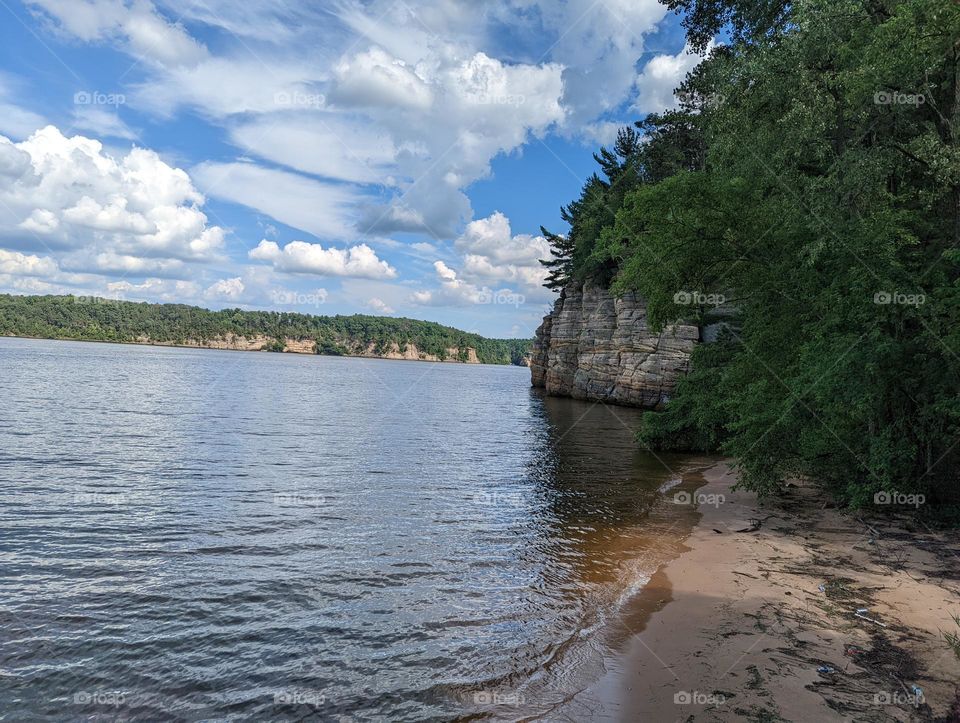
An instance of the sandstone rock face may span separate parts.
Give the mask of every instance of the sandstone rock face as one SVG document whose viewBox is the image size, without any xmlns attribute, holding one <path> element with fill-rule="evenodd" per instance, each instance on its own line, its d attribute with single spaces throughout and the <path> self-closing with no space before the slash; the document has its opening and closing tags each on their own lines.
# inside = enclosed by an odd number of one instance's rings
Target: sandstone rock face
<svg viewBox="0 0 960 723">
<path fill-rule="evenodd" d="M 397 342 L 391 342 L 390 347 L 383 351 L 378 351 L 376 344 L 371 343 L 363 347 L 354 345 L 350 350 L 350 355 L 374 358 L 423 361 L 480 364 L 475 348 L 466 347 L 466 361 L 460 362 L 460 349 L 456 347 L 446 348 L 446 356 L 442 361 L 438 355 L 420 351 L 415 344 L 409 343 L 402 350 Z"/>
<path fill-rule="evenodd" d="M 533 387 L 543 387 L 548 394 L 644 408 L 659 408 L 668 400 L 679 378 L 689 370 L 690 355 L 700 336 L 698 327 L 690 325 L 668 326 L 659 334 L 647 327 L 645 303 L 632 293 L 618 299 L 604 289 L 588 283 L 566 287 L 537 331 L 530 362 Z"/>
<path fill-rule="evenodd" d="M 248 338 L 240 335 L 228 334 L 226 336 L 200 340 L 194 339 L 185 339 L 180 342 L 168 341 L 154 341 L 148 337 L 138 337 L 137 343 L 161 346 L 247 351 L 259 351 L 271 341 L 270 337 L 260 335 Z"/>
<path fill-rule="evenodd" d="M 284 340 L 284 347 L 283 351 L 287 353 L 316 354 L 316 342 L 311 339 L 303 339 L 303 340 L 286 337 Z"/>
<path fill-rule="evenodd" d="M 349 355 L 375 358 L 439 362 L 480 364 L 475 348 L 466 347 L 466 359 L 461 363 L 459 347 L 446 348 L 446 358 L 442 360 L 436 355 L 420 351 L 414 344 L 408 344 L 402 351 L 397 343 L 393 342 L 387 350 L 378 352 L 375 344 L 363 345 L 354 344 L 349 347 Z M 261 351 L 274 342 L 272 337 L 259 335 L 248 338 L 239 335 L 229 334 L 224 337 L 200 340 L 188 339 L 179 342 L 169 341 L 154 341 L 147 337 L 138 337 L 135 343 L 162 346 L 170 346 L 211 349 L 249 351 Z M 308 339 L 297 339 L 286 337 L 283 341 L 283 353 L 317 354 L 316 340 Z"/>
</svg>

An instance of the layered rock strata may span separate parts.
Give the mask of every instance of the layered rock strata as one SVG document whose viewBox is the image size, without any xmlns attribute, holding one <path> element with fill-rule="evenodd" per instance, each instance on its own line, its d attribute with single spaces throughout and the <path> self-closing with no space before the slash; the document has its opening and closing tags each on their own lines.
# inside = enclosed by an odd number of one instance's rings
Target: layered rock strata
<svg viewBox="0 0 960 723">
<path fill-rule="evenodd" d="M 617 299 L 608 290 L 589 283 L 582 285 L 572 285 L 563 289 L 551 312 L 537 330 L 530 361 L 532 386 L 544 388 L 548 394 L 644 408 L 659 408 L 668 400 L 678 380 L 689 370 L 690 356 L 700 337 L 698 326 L 689 325 L 670 325 L 658 334 L 648 327 L 645 303 L 631 292 Z"/>
<path fill-rule="evenodd" d="M 394 341 L 385 349 L 378 349 L 375 344 L 352 343 L 348 341 L 343 344 L 347 356 L 359 356 L 373 358 L 478 364 L 480 361 L 474 348 L 469 347 L 465 348 L 465 358 L 461 359 L 460 349 L 456 347 L 447 348 L 445 358 L 441 360 L 439 356 L 419 350 L 414 344 L 406 344 L 403 349 Z M 228 334 L 225 336 L 199 340 L 195 339 L 187 339 L 179 341 L 155 341 L 146 336 L 137 338 L 136 343 L 160 346 L 168 346 L 245 351 L 262 351 L 275 343 L 275 338 L 262 335 L 246 337 L 241 335 Z M 312 339 L 297 339 L 286 337 L 283 341 L 283 353 L 317 354 L 317 343 Z"/>
</svg>

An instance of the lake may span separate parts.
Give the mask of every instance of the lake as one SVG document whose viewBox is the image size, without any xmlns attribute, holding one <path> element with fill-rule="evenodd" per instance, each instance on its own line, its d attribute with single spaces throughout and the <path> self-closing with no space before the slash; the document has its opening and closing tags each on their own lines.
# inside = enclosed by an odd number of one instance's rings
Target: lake
<svg viewBox="0 0 960 723">
<path fill-rule="evenodd" d="M 531 387 L 527 368 L 449 364 L 1 338 L 0 360 L 0 719 L 439 720 L 549 716 L 602 672 L 604 658 L 629 631 L 624 606 L 659 564 L 674 554 L 697 514 L 660 491 L 679 479 L 692 480 L 690 458 L 658 458 L 640 451 L 634 440 L 637 410 L 544 397 Z"/>
</svg>

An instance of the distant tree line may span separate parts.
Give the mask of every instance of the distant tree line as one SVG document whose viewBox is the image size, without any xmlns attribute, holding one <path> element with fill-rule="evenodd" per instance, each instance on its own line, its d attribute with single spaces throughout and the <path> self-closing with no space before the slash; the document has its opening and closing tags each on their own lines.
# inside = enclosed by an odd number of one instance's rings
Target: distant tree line
<svg viewBox="0 0 960 723">
<path fill-rule="evenodd" d="M 349 355 L 372 345 L 377 353 L 388 352 L 394 343 L 402 351 L 412 344 L 421 352 L 446 360 L 450 349 L 457 348 L 460 361 L 466 361 L 471 347 L 483 364 L 521 364 L 531 345 L 531 339 L 490 339 L 431 322 L 411 319 L 362 315 L 342 316 L 322 316 L 282 312 L 227 309 L 217 311 L 181 304 L 156 304 L 70 296 L 24 296 L 0 294 L 0 335 L 64 339 L 131 342 L 145 337 L 154 342 L 184 343 L 188 340 L 207 341 L 232 335 L 250 337 L 262 336 L 272 339 L 266 350 L 282 351 L 284 338 L 315 341 L 318 354 Z"/>
</svg>

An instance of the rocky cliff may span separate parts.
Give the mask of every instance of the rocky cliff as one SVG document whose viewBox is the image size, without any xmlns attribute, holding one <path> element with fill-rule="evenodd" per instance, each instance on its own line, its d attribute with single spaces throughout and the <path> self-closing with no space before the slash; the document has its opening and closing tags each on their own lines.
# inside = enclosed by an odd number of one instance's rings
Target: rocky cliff
<svg viewBox="0 0 960 723">
<path fill-rule="evenodd" d="M 243 351 L 262 351 L 275 342 L 275 338 L 262 335 L 248 337 L 232 334 L 206 339 L 186 339 L 179 341 L 154 340 L 147 336 L 137 337 L 136 343 L 158 346 L 166 346 Z M 287 337 L 283 339 L 283 351 L 291 353 L 316 354 L 316 343 L 312 340 L 300 340 Z"/>
<path fill-rule="evenodd" d="M 460 349 L 456 347 L 446 347 L 444 360 L 439 356 L 421 351 L 415 344 L 406 344 L 402 350 L 397 342 L 391 342 L 388 348 L 378 350 L 377 346 L 371 343 L 362 348 L 358 345 L 350 346 L 350 355 L 377 358 L 401 360 L 413 360 L 439 362 L 480 364 L 480 362 L 475 349 L 469 347 L 465 348 L 465 357 L 461 359 Z"/>
<path fill-rule="evenodd" d="M 414 344 L 406 344 L 403 349 L 394 341 L 386 348 L 380 349 L 374 344 L 352 343 L 345 339 L 340 345 L 343 355 L 388 359 L 477 364 L 481 363 L 474 347 L 465 347 L 463 355 L 459 347 L 448 347 L 445 351 L 445 356 L 442 360 L 438 355 L 422 351 Z M 136 343 L 160 346 L 165 346 L 246 351 L 263 351 L 276 345 L 277 340 L 272 337 L 261 335 L 247 337 L 240 335 L 228 334 L 209 339 L 187 339 L 179 341 L 155 341 L 146 336 L 137 337 Z M 286 353 L 317 354 L 317 342 L 312 339 L 296 339 L 285 336 L 281 350 Z"/>
<path fill-rule="evenodd" d="M 700 336 L 698 327 L 689 325 L 669 326 L 658 334 L 647 327 L 645 303 L 632 293 L 618 299 L 604 289 L 589 283 L 569 286 L 562 291 L 551 312 L 537 330 L 530 361 L 533 386 L 544 388 L 548 394 L 647 408 L 658 408 L 668 400 L 678 379 L 688 371 L 690 355 Z"/>
</svg>

